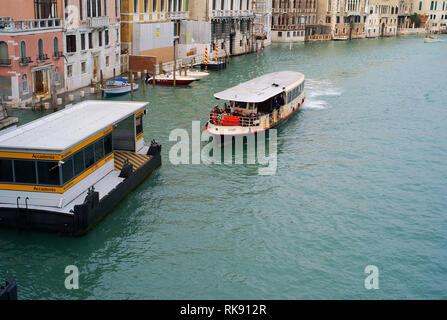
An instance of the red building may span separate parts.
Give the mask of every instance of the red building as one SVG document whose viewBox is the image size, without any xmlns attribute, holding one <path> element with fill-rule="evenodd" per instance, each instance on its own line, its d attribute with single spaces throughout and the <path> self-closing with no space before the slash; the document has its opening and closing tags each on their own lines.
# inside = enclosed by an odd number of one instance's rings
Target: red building
<svg viewBox="0 0 447 320">
<path fill-rule="evenodd" d="M 15 105 L 31 102 L 33 98 L 37 100 L 50 98 L 51 93 L 55 93 L 64 89 L 64 61 L 63 52 L 62 0 L 0 0 L 1 15 L 0 20 L 0 100 L 9 100 Z"/>
</svg>

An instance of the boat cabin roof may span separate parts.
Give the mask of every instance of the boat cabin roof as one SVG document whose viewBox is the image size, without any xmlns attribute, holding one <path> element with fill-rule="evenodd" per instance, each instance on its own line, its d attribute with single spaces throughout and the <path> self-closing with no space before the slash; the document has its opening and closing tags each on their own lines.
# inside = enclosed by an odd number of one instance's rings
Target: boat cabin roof
<svg viewBox="0 0 447 320">
<path fill-rule="evenodd" d="M 44 152 L 52 154 L 59 154 L 73 147 L 115 124 L 125 119 L 145 107 L 148 103 L 142 102 L 100 101 L 90 100 L 65 107 L 64 109 L 10 130 L 8 130 L 4 133 L 0 132 L 0 151 L 21 152 Z"/>
<path fill-rule="evenodd" d="M 304 74 L 294 71 L 281 71 L 267 74 L 253 79 L 223 91 L 219 92 L 214 95 L 215 98 L 225 100 L 241 102 L 246 102 L 259 103 L 267 100 L 279 94 L 284 91 L 284 89 L 296 83 L 301 83 L 304 79 Z"/>
</svg>

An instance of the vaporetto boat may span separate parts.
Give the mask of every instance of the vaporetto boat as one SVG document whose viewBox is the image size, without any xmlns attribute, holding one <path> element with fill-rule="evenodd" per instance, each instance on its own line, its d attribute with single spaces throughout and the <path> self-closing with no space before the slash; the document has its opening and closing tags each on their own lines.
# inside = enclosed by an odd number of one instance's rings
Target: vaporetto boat
<svg viewBox="0 0 447 320">
<path fill-rule="evenodd" d="M 281 71 L 267 74 L 253 79 L 218 93 L 214 94 L 215 98 L 228 101 L 228 105 L 220 107 L 216 106 L 210 113 L 208 122 L 205 128 L 210 134 L 223 137 L 228 136 L 247 135 L 271 129 L 277 127 L 283 123 L 299 109 L 305 101 L 305 92 L 304 88 L 305 78 L 303 74 L 295 71 Z"/>
<path fill-rule="evenodd" d="M 149 146 L 144 145 L 143 120 L 147 103 L 131 102 L 84 101 L 19 127 L 0 132 L 0 226 L 43 229 L 76 235 L 85 233 L 128 193 L 147 177 L 155 168 L 161 165 L 160 145 L 154 142 Z"/>
</svg>

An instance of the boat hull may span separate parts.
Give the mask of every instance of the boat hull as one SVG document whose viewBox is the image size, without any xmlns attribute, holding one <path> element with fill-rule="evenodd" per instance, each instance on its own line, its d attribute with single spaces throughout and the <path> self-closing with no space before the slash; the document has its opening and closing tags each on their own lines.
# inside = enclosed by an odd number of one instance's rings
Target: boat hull
<svg viewBox="0 0 447 320">
<path fill-rule="evenodd" d="M 152 157 L 143 165 L 137 169 L 126 179 L 120 183 L 108 194 L 100 200 L 96 202 L 81 205 L 78 210 L 73 213 L 63 213 L 47 210 L 41 210 L 21 208 L 0 207 L 0 227 L 4 227 L 26 229 L 33 229 L 42 230 L 77 236 L 85 234 L 88 232 L 102 219 L 130 192 L 135 188 L 157 168 L 161 165 L 161 155 L 159 154 Z"/>
<path fill-rule="evenodd" d="M 131 92 L 131 90 L 130 86 L 127 87 L 119 88 L 114 89 L 116 88 L 111 89 L 105 88 L 102 89 L 104 92 L 106 96 L 118 96 L 127 94 Z M 133 84 L 133 91 L 139 90 L 138 89 L 138 84 Z"/>
<path fill-rule="evenodd" d="M 167 79 L 161 78 L 156 78 L 155 81 L 156 84 L 163 85 L 174 85 L 174 79 L 172 78 L 165 78 Z M 191 78 L 189 79 L 176 79 L 176 85 L 188 85 L 195 81 L 197 79 Z M 153 79 L 152 78 L 148 80 L 148 83 L 153 83 Z"/>
</svg>

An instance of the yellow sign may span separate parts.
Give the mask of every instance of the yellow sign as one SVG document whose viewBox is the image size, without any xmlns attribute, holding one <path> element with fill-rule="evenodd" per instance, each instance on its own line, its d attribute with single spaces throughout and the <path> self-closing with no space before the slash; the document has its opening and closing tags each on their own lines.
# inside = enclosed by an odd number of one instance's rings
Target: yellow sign
<svg viewBox="0 0 447 320">
<path fill-rule="evenodd" d="M 189 43 L 190 41 L 190 34 L 191 33 L 187 32 L 186 37 L 186 42 Z"/>
</svg>

